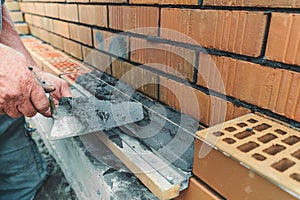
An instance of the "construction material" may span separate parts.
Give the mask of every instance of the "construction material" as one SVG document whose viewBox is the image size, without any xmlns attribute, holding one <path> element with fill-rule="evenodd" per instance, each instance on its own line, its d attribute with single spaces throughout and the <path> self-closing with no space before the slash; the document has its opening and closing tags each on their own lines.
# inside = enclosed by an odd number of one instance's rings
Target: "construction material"
<svg viewBox="0 0 300 200">
<path fill-rule="evenodd" d="M 198 132 L 197 135 L 201 140 L 197 139 L 196 142 L 193 173 L 225 197 L 229 199 L 295 199 L 300 197 L 299 166 L 300 168 L 299 153 L 300 132 L 296 130 L 258 115 L 253 114 L 249 114 L 224 123 Z M 209 151 L 209 154 L 204 154 Z"/>
</svg>

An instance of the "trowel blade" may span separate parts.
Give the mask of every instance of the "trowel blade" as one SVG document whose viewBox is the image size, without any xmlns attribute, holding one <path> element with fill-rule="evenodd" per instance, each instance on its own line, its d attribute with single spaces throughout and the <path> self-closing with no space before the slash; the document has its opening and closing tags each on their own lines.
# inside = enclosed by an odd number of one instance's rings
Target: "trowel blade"
<svg viewBox="0 0 300 200">
<path fill-rule="evenodd" d="M 116 103 L 109 101 L 100 100 L 94 97 L 80 97 L 76 98 L 65 98 L 61 99 L 59 106 L 54 115 L 54 124 L 50 134 L 49 139 L 59 139 L 76 136 L 87 134 L 103 130 L 108 130 L 112 128 L 124 125 L 142 120 L 144 118 L 142 104 L 133 102 L 126 102 Z"/>
</svg>

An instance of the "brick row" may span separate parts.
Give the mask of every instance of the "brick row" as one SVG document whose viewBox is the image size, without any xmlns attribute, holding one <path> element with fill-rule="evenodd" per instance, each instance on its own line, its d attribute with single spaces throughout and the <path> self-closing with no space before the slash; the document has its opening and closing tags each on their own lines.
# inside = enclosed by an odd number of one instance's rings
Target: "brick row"
<svg viewBox="0 0 300 200">
<path fill-rule="evenodd" d="M 144 64 L 158 70 L 162 71 L 166 73 L 171 74 L 190 81 L 193 81 L 194 68 L 195 64 L 196 56 L 196 51 L 180 47 L 166 44 L 150 42 L 146 40 L 130 37 L 130 44 L 131 60 L 139 63 Z"/>
<path fill-rule="evenodd" d="M 181 9 L 168 8 L 162 9 L 161 16 L 161 38 L 167 39 L 179 42 L 186 42 L 195 45 L 227 51 L 250 56 L 258 57 L 261 52 L 266 27 L 267 17 L 264 13 L 260 12 L 241 11 L 207 10 Z"/>
<path fill-rule="evenodd" d="M 234 59 L 229 57 L 211 56 L 207 54 L 201 53 L 198 70 L 198 77 L 197 84 L 208 88 L 217 91 L 258 106 L 267 109 L 295 120 L 300 121 L 300 99 L 300 88 L 298 87 L 300 84 L 300 73 L 281 69 L 277 69 L 263 66 L 249 62 Z"/>
<path fill-rule="evenodd" d="M 198 5 L 199 1 L 197 0 L 175 0 L 177 1 L 171 0 L 128 0 L 131 2 L 129 3 L 136 4 L 158 4 L 167 5 L 165 4 L 170 5 Z"/>
<path fill-rule="evenodd" d="M 250 0 L 203 0 L 203 5 L 216 6 L 238 6 L 257 7 L 275 7 L 294 8 L 299 8 L 300 6 L 300 0 L 254 0 L 256 1 Z"/>
</svg>

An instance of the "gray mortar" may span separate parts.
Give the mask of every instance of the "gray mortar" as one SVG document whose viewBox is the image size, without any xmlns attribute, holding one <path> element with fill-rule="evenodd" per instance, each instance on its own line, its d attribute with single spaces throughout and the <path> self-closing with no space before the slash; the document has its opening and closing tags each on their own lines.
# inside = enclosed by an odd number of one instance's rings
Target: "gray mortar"
<svg viewBox="0 0 300 200">
<path fill-rule="evenodd" d="M 178 112 L 171 108 L 151 99 L 140 93 L 135 91 L 133 92 L 131 87 L 122 82 L 118 81 L 114 78 L 106 74 L 99 71 L 94 71 L 90 74 L 86 74 L 79 76 L 76 82 L 93 94 L 98 98 L 107 100 L 110 99 L 117 102 L 126 101 L 130 99 L 123 94 L 114 90 L 108 85 L 96 79 L 94 76 L 105 81 L 121 90 L 123 92 L 127 94 L 132 94 L 131 97 L 149 108 L 155 108 L 160 106 L 165 109 L 165 116 L 173 122 L 166 121 L 162 124 L 162 118 L 154 113 L 145 108 L 144 109 L 144 119 L 135 123 L 137 126 L 126 125 L 126 128 L 131 131 L 131 136 L 135 137 L 152 150 L 157 152 L 163 156 L 167 160 L 173 162 L 173 165 L 182 170 L 190 172 L 192 168 L 193 161 L 194 143 L 193 136 L 182 130 L 183 129 L 187 130 L 192 133 L 195 133 L 198 129 L 198 122 L 190 117 Z M 113 138 L 118 138 L 113 140 L 119 147 L 122 144 L 119 137 L 113 136 Z M 145 132 L 149 132 L 151 134 L 145 137 Z M 173 124 L 174 123 L 180 125 L 180 128 Z M 115 135 L 113 134 L 106 131 L 106 134 Z M 146 131 L 141 127 L 146 127 Z M 118 129 L 113 129 L 112 133 Z"/>
</svg>

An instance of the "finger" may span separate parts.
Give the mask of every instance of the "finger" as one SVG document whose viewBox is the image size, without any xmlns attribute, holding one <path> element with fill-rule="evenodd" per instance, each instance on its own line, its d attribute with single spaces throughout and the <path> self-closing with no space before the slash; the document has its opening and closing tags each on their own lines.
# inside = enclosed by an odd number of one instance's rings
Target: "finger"
<svg viewBox="0 0 300 200">
<path fill-rule="evenodd" d="M 49 102 L 42 87 L 36 82 L 33 86 L 32 88 L 30 100 L 31 100 L 32 104 L 37 111 L 38 112 L 45 116 L 51 116 L 51 111 Z"/>
<path fill-rule="evenodd" d="M 72 97 L 72 95 L 70 91 L 68 83 L 66 81 L 62 81 L 60 91 L 62 97 Z"/>
<path fill-rule="evenodd" d="M 22 116 L 22 112 L 21 114 L 17 109 L 17 107 L 13 108 L 11 107 L 7 107 L 3 109 L 5 114 L 6 114 L 12 118 L 18 118 Z"/>
<path fill-rule="evenodd" d="M 42 86 L 45 92 L 48 93 L 53 92 L 57 89 L 56 88 L 54 85 L 42 84 Z"/>
<path fill-rule="evenodd" d="M 18 111 L 23 114 L 23 115 L 28 117 L 32 117 L 36 115 L 37 111 L 34 107 L 29 99 L 27 100 L 23 103 L 18 106 Z"/>
</svg>

